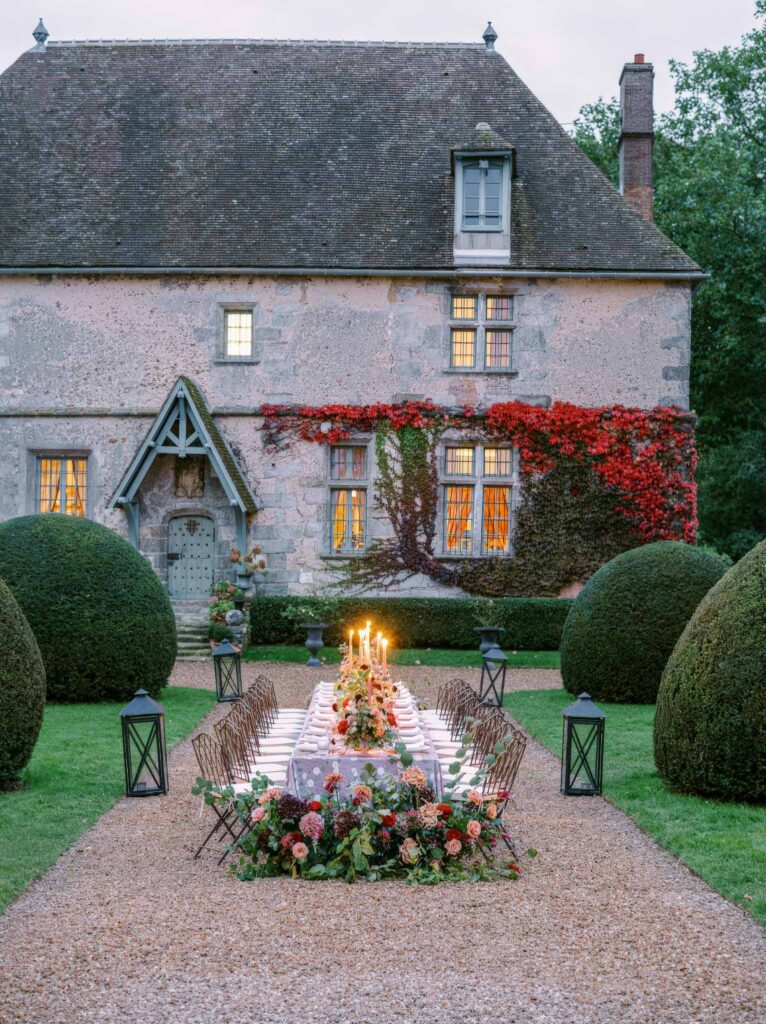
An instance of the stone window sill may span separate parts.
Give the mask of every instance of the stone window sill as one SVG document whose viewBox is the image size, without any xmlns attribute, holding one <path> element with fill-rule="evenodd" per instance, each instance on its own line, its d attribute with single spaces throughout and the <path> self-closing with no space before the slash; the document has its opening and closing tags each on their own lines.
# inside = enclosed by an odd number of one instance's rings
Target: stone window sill
<svg viewBox="0 0 766 1024">
<path fill-rule="evenodd" d="M 442 371 L 449 374 L 464 375 L 473 375 L 496 376 L 515 378 L 519 376 L 519 371 L 511 369 L 478 368 L 478 369 L 447 367 Z"/>
<path fill-rule="evenodd" d="M 367 548 L 366 550 L 346 553 L 335 553 L 323 552 L 318 555 L 324 561 L 347 561 L 351 559 L 359 558 L 368 553 Z"/>
<path fill-rule="evenodd" d="M 218 356 L 214 358 L 214 365 L 256 365 L 261 362 L 260 358 L 255 357 L 245 358 L 246 357 L 239 358 Z"/>
</svg>

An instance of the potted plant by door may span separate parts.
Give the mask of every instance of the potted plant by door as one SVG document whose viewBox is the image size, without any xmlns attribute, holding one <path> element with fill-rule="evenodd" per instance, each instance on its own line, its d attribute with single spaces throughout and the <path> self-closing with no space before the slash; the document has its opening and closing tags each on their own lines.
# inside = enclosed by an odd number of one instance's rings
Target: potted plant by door
<svg viewBox="0 0 766 1024">
<path fill-rule="evenodd" d="M 255 545 L 244 557 L 238 548 L 231 548 L 231 561 L 235 567 L 238 588 L 246 592 L 251 589 L 253 573 L 262 572 L 266 569 L 266 559 L 262 556 L 260 547 Z"/>
</svg>

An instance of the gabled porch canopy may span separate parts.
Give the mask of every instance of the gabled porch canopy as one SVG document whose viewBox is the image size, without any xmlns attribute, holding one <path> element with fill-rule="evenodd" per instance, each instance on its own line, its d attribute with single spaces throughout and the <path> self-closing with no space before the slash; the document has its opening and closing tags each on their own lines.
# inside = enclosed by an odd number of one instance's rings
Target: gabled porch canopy
<svg viewBox="0 0 766 1024">
<path fill-rule="evenodd" d="M 244 553 L 247 541 L 246 520 L 247 513 L 257 511 L 256 502 L 243 474 L 228 444 L 215 423 L 199 388 L 190 378 L 182 376 L 178 379 L 109 503 L 110 508 L 121 507 L 125 512 L 128 522 L 130 542 L 139 548 L 139 515 L 138 492 L 157 455 L 168 454 L 183 458 L 187 456 L 208 456 L 234 510 L 238 545 Z"/>
</svg>

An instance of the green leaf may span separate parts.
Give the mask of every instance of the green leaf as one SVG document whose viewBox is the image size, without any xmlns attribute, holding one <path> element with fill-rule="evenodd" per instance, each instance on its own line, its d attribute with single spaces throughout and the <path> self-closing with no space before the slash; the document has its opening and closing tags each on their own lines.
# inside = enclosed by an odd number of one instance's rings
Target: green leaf
<svg viewBox="0 0 766 1024">
<path fill-rule="evenodd" d="M 463 759 L 466 755 L 467 751 L 465 747 L 461 747 L 454 754 L 455 758 Z"/>
<path fill-rule="evenodd" d="M 531 859 L 537 858 L 538 852 L 535 848 L 530 848 L 526 851 L 526 855 Z"/>
<path fill-rule="evenodd" d="M 495 754 L 499 755 L 503 753 L 505 749 L 505 741 L 500 741 L 494 745 L 494 751 Z"/>
<path fill-rule="evenodd" d="M 460 771 L 462 767 L 460 762 L 457 761 L 450 764 L 448 768 L 448 772 L 452 775 L 457 775 Z"/>
<path fill-rule="evenodd" d="M 490 766 L 495 763 L 496 757 L 492 754 L 486 756 L 485 761 L 486 766 Z"/>
<path fill-rule="evenodd" d="M 401 763 L 406 767 L 412 765 L 414 759 L 412 754 L 408 752 L 401 754 L 400 759 Z"/>
</svg>

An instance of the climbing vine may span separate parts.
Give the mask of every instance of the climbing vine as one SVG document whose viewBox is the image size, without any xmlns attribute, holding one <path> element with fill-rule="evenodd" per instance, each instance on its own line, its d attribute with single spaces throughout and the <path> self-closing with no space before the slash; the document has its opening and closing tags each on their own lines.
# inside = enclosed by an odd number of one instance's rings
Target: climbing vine
<svg viewBox="0 0 766 1024">
<path fill-rule="evenodd" d="M 418 573 L 471 593 L 493 596 L 554 594 L 568 584 L 586 579 L 598 566 L 621 551 L 656 539 L 694 541 L 696 529 L 695 451 L 691 416 L 676 408 L 637 409 L 620 406 L 586 408 L 558 402 L 546 409 L 517 402 L 499 403 L 480 413 L 470 408 L 442 409 L 426 401 L 391 405 L 300 407 L 267 406 L 263 411 L 267 444 L 282 445 L 295 438 L 308 442 L 330 444 L 349 439 L 356 431 L 375 434 L 377 469 L 375 501 L 391 523 L 391 536 L 374 542 L 364 554 L 349 560 L 342 571 L 341 584 L 385 587 Z M 516 514 L 513 558 L 444 558 L 437 553 L 439 490 L 439 441 L 453 430 L 460 440 L 511 444 L 519 451 L 522 476 L 521 498 Z"/>
</svg>

